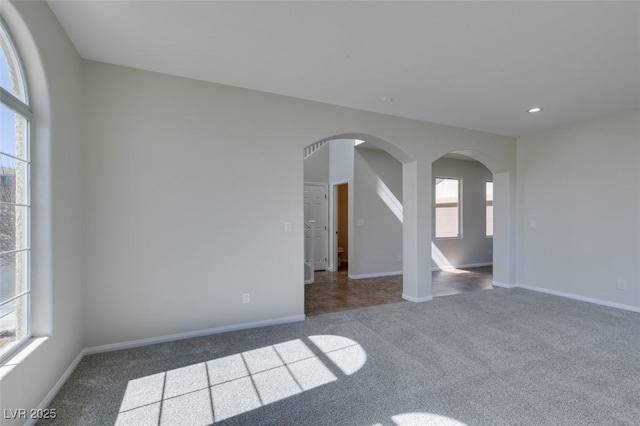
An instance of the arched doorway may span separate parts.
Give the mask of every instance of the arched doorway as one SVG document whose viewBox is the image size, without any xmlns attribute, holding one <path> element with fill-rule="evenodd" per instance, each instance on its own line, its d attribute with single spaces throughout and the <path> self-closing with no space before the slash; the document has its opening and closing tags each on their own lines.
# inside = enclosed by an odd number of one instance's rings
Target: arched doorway
<svg viewBox="0 0 640 426">
<path fill-rule="evenodd" d="M 404 191 L 403 162 L 411 161 L 411 157 L 394 145 L 370 135 L 354 134 L 342 134 L 310 145 L 304 149 L 305 163 L 304 177 L 305 189 L 305 222 L 309 217 L 309 212 L 317 210 L 310 202 L 312 187 L 324 185 L 328 188 L 327 216 L 329 220 L 327 229 L 328 241 L 327 248 L 328 270 L 332 272 L 317 271 L 314 276 L 313 294 L 321 285 L 332 284 L 327 291 L 351 289 L 354 293 L 350 296 L 340 293 L 341 302 L 352 302 L 354 308 L 401 301 L 403 296 L 403 195 Z M 311 265 L 309 232 L 312 227 L 308 222 L 305 226 L 305 281 L 309 283 Z M 326 305 L 320 312 L 349 309 L 348 304 L 341 304 L 324 297 L 323 301 Z M 385 294 L 373 294 L 378 285 L 387 285 L 395 290 L 393 296 L 387 298 Z M 348 207 L 340 204 L 338 188 L 348 190 Z M 346 210 L 348 217 L 346 227 L 338 218 L 338 210 Z M 317 248 L 323 248 L 324 244 L 314 244 L 314 256 L 318 257 Z M 330 172 L 322 173 L 322 162 Z M 313 314 L 307 304 L 306 314 Z M 314 230 L 322 232 L 321 227 L 314 226 Z M 344 266 L 348 260 L 348 273 Z M 313 219 L 323 215 L 313 214 Z M 345 239 L 345 227 L 349 235 Z"/>
<path fill-rule="evenodd" d="M 515 197 L 513 193 L 515 186 L 511 157 L 496 151 L 494 156 L 485 153 L 494 151 L 494 147 L 481 141 L 477 144 L 486 150 L 450 147 L 443 149 L 443 144 L 431 146 L 416 142 L 412 145 L 412 151 L 408 152 L 399 146 L 371 135 L 359 133 L 344 133 L 318 140 L 321 142 L 336 139 L 359 139 L 376 146 L 392 156 L 402 164 L 402 299 L 415 302 L 432 301 L 432 278 L 431 273 L 433 192 L 431 170 L 433 161 L 448 153 L 464 155 L 483 163 L 493 174 L 493 187 L 495 198 L 493 204 L 494 222 L 493 249 L 493 273 L 492 282 L 493 286 L 513 287 L 515 282 L 515 256 L 510 249 L 515 246 Z M 357 258 L 357 250 L 352 254 Z M 352 217 L 351 230 L 354 222 Z M 302 251 L 302 242 L 301 238 L 300 245 Z"/>
<path fill-rule="evenodd" d="M 433 212 L 432 259 L 435 269 L 455 269 L 491 266 L 490 286 L 510 288 L 514 286 L 514 257 L 510 250 L 514 236 L 510 173 L 491 156 L 478 150 L 467 149 L 451 151 L 432 162 L 432 177 L 434 188 L 432 207 Z M 459 219 L 456 237 L 452 235 L 457 230 L 445 229 L 438 229 L 438 215 L 446 222 L 446 215 L 452 216 L 451 205 L 445 200 L 439 209 L 437 188 L 438 180 L 443 184 L 456 185 L 461 193 L 456 213 Z M 487 275 L 485 269 L 484 282 L 479 282 L 477 289 L 487 289 Z M 484 280 L 480 273 L 478 280 Z M 434 296 L 439 292 L 434 288 Z"/>
<path fill-rule="evenodd" d="M 434 297 L 445 296 L 466 292 L 492 289 L 493 239 L 493 174 L 484 164 L 470 157 L 449 153 L 432 162 L 432 182 L 434 190 L 434 206 L 432 220 L 432 293 Z"/>
</svg>

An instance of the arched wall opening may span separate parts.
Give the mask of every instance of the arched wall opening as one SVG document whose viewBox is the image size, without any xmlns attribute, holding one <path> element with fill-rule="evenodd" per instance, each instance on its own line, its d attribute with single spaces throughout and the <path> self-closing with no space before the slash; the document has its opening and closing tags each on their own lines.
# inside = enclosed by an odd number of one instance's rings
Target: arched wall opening
<svg viewBox="0 0 640 426">
<path fill-rule="evenodd" d="M 414 157 L 396 145 L 384 139 L 369 134 L 357 133 L 343 133 L 324 138 L 310 145 L 319 144 L 323 142 L 349 140 L 364 141 L 365 146 L 360 147 L 388 154 L 399 166 L 398 174 L 401 180 L 401 189 L 396 186 L 392 189 L 385 183 L 385 179 L 375 175 L 375 191 L 379 199 L 378 204 L 383 205 L 387 215 L 392 214 L 401 227 L 400 235 L 401 247 L 400 253 L 395 253 L 389 261 L 396 262 L 398 266 L 395 271 L 388 272 L 373 271 L 368 274 L 366 269 L 354 274 L 350 268 L 349 274 L 350 278 L 370 278 L 388 275 L 395 275 L 402 274 L 402 297 L 409 300 L 420 301 L 416 293 L 419 286 L 418 281 L 423 277 L 415 271 L 419 268 L 417 249 L 417 233 L 409 230 L 415 230 L 418 217 L 416 212 L 418 188 L 416 161 Z M 333 185 L 349 183 L 349 234 L 348 241 L 353 242 L 357 240 L 355 229 L 361 230 L 366 228 L 367 222 L 354 215 L 354 177 L 352 173 L 351 177 L 334 180 L 330 178 L 328 183 L 330 200 L 328 208 L 330 217 L 333 210 Z M 349 265 L 358 264 L 363 256 L 362 252 L 358 252 L 358 244 L 349 243 Z M 335 232 L 335 224 L 330 222 L 328 235 L 333 236 Z M 336 248 L 332 237 L 330 241 L 329 254 L 333 253 Z"/>
<path fill-rule="evenodd" d="M 511 251 L 513 235 L 515 231 L 513 227 L 512 214 L 513 205 L 512 186 L 510 179 L 510 174 L 506 166 L 484 152 L 472 149 L 464 149 L 451 151 L 439 157 L 434 162 L 447 157 L 473 160 L 485 166 L 492 173 L 492 210 L 493 218 L 490 251 L 493 270 L 492 285 L 500 287 L 513 287 L 514 256 Z M 447 267 L 447 260 L 435 243 L 437 236 L 434 231 L 432 238 L 432 258 L 436 263 L 441 262 Z M 475 220 L 481 223 L 476 223 L 478 229 L 482 229 L 485 216 L 478 216 Z M 432 199 L 431 211 L 435 213 L 435 193 Z M 485 245 L 479 244 L 481 250 L 486 249 Z M 435 231 L 435 216 L 432 225 Z M 464 210 L 460 217 L 464 217 Z M 461 208 L 465 209 L 464 202 Z"/>
</svg>

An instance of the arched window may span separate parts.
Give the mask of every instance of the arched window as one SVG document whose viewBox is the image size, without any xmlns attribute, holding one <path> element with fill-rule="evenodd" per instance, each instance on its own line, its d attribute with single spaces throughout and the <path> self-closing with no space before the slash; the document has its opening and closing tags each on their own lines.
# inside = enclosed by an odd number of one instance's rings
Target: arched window
<svg viewBox="0 0 640 426">
<path fill-rule="evenodd" d="M 4 22 L 0 20 L 0 359 L 4 358 L 22 342 L 30 336 L 30 240 L 29 236 L 30 216 L 30 182 L 29 133 L 32 116 L 30 108 L 27 87 L 21 62 L 11 36 Z"/>
</svg>

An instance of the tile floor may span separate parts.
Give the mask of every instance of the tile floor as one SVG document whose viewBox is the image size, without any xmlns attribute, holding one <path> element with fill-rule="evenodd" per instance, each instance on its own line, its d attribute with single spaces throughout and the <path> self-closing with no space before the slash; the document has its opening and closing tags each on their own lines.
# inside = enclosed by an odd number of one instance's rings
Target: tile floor
<svg viewBox="0 0 640 426">
<path fill-rule="evenodd" d="M 397 276 L 355 280 L 349 279 L 346 267 L 337 272 L 319 271 L 315 273 L 315 283 L 305 286 L 305 313 L 309 316 L 358 308 L 398 302 L 402 302 L 402 276 Z M 465 292 L 492 289 L 492 266 L 485 267 L 433 272 L 432 277 L 433 293 L 434 297 L 447 296 Z"/>
</svg>

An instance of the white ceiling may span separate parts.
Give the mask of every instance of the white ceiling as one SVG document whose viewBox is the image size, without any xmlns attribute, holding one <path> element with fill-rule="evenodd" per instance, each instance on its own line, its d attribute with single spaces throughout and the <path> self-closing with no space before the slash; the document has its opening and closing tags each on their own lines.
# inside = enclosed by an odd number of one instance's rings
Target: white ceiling
<svg viewBox="0 0 640 426">
<path fill-rule="evenodd" d="M 640 108 L 640 2 L 321 2 L 117 1 L 47 1 L 83 58 L 356 108 L 507 135 L 518 136 L 621 111 Z M 533 105 L 545 108 L 538 115 L 525 112 Z M 382 97 L 394 98 L 392 102 L 381 102 Z"/>
</svg>

